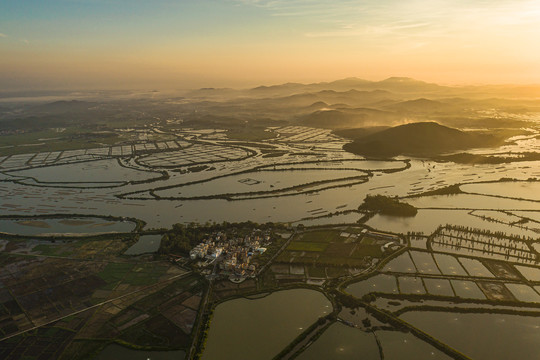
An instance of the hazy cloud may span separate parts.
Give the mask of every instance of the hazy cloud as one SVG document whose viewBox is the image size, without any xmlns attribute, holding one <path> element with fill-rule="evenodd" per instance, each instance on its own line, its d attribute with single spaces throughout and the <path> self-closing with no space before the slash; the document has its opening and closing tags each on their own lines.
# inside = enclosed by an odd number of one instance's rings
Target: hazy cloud
<svg viewBox="0 0 540 360">
<path fill-rule="evenodd" d="M 0 33 L 0 38 L 5 38 L 9 36 L 3 33 Z"/>
<path fill-rule="evenodd" d="M 375 33 L 397 34 L 423 36 L 431 37 L 434 33 L 438 34 L 452 32 L 468 33 L 472 29 L 476 29 L 480 26 L 485 28 L 486 24 L 494 26 L 521 26 L 534 24 L 540 22 L 540 7 L 536 0 L 435 0 L 428 2 L 421 0 L 404 1 L 398 0 L 383 0 L 375 2 L 368 0 L 235 0 L 240 4 L 267 9 L 271 16 L 306 20 L 314 26 L 304 33 L 310 37 L 347 36 L 360 36 L 373 33 L 372 29 L 378 29 Z M 404 23 L 396 28 L 395 23 Z"/>
</svg>

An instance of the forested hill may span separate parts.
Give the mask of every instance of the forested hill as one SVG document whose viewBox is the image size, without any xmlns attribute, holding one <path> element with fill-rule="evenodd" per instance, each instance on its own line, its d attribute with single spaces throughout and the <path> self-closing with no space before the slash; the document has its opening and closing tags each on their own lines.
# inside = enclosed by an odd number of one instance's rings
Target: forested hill
<svg viewBox="0 0 540 360">
<path fill-rule="evenodd" d="M 444 126 L 434 122 L 420 122 L 402 125 L 386 129 L 378 132 L 354 139 L 354 142 L 344 145 L 344 150 L 357 154 L 362 155 L 378 157 L 385 157 L 394 156 L 402 154 L 407 155 L 431 156 L 446 152 L 458 150 L 462 150 L 475 147 L 483 147 L 495 145 L 500 143 L 504 140 L 497 136 L 488 134 L 466 132 L 456 129 Z"/>
</svg>

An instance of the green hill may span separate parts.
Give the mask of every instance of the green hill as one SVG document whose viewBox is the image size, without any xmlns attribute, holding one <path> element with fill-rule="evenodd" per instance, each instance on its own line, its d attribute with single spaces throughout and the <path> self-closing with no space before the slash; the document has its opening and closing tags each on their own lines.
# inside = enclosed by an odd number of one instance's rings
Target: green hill
<svg viewBox="0 0 540 360">
<path fill-rule="evenodd" d="M 406 203 L 400 202 L 398 198 L 394 198 L 382 195 L 367 195 L 364 200 L 363 204 L 359 205 L 359 210 L 364 210 L 378 212 L 384 215 L 398 216 L 407 217 L 411 217 L 417 215 L 417 209 L 413 206 Z"/>
<path fill-rule="evenodd" d="M 362 155 L 378 157 L 389 157 L 402 154 L 406 155 L 421 156 L 433 156 L 441 153 L 448 152 L 476 147 L 483 147 L 496 145 L 502 142 L 503 138 L 487 134 L 465 132 L 444 126 L 434 122 L 419 122 L 394 127 L 372 134 L 355 139 L 353 142 L 345 145 L 344 150 L 357 154 Z"/>
</svg>

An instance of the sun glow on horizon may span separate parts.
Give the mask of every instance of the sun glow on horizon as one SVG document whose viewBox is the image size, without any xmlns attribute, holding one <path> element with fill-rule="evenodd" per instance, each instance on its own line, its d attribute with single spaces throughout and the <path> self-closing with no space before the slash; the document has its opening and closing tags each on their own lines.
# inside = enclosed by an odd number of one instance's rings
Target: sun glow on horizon
<svg viewBox="0 0 540 360">
<path fill-rule="evenodd" d="M 396 75 L 450 84 L 505 83 L 540 84 L 540 51 L 535 44 L 540 37 L 540 4 L 536 1 L 523 0 L 471 1 L 407 1 L 387 0 L 375 3 L 370 1 L 322 0 L 305 1 L 295 0 L 241 0 L 186 2 L 157 1 L 153 2 L 119 0 L 112 2 L 53 0 L 46 4 L 28 0 L 0 4 L 0 76 L 3 90 L 14 88 L 105 88 L 158 87 L 181 88 L 208 86 L 245 86 L 292 81 L 303 82 L 325 81 L 353 76 L 374 80 Z"/>
</svg>

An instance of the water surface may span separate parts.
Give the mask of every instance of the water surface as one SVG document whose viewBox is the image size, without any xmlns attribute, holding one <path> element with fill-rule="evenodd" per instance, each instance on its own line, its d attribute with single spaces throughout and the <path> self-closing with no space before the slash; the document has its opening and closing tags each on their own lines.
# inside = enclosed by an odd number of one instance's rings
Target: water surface
<svg viewBox="0 0 540 360">
<path fill-rule="evenodd" d="M 297 336 L 318 319 L 332 311 L 332 306 L 329 300 L 321 293 L 313 290 L 301 289 L 295 289 L 275 292 L 263 298 L 251 299 L 241 298 L 224 302 L 216 307 L 210 326 L 206 347 L 202 357 L 203 360 L 271 359 L 293 340 Z"/>
</svg>

